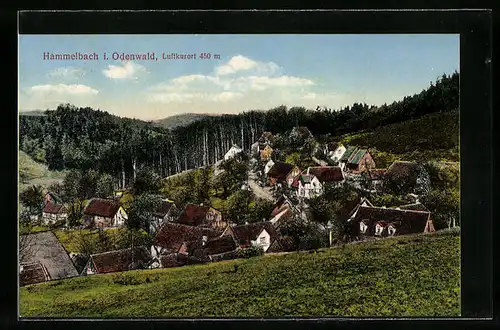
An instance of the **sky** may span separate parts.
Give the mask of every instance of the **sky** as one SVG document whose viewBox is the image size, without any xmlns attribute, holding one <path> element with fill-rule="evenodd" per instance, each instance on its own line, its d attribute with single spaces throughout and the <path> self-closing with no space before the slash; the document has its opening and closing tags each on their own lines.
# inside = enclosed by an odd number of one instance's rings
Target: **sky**
<svg viewBox="0 0 500 330">
<path fill-rule="evenodd" d="M 459 70 L 459 34 L 397 35 L 319 35 L 305 34 L 271 35 L 19 35 L 19 111 L 54 109 L 62 103 L 93 107 L 123 117 L 154 120 L 184 113 L 238 113 L 251 110 L 267 110 L 281 105 L 298 106 L 314 109 L 321 105 L 335 110 L 361 101 L 373 106 L 388 103 L 419 92 L 426 88 L 439 77 Z M 50 59 L 51 54 L 96 54 L 95 58 Z M 135 59 L 120 57 L 127 54 L 151 54 L 150 59 Z M 173 54 L 192 54 L 192 58 L 170 59 L 165 55 Z"/>
</svg>

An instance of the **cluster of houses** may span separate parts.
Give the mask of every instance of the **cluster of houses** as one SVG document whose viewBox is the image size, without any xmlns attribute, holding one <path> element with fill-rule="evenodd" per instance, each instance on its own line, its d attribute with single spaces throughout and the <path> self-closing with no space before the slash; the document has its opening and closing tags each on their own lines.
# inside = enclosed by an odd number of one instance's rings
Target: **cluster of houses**
<svg viewBox="0 0 500 330">
<path fill-rule="evenodd" d="M 307 206 L 304 199 L 322 195 L 326 183 L 341 185 L 349 175 L 363 175 L 367 173 L 373 182 L 381 180 L 384 175 L 404 175 L 415 163 L 395 162 L 386 170 L 377 170 L 368 150 L 338 144 L 327 144 L 325 154 L 340 165 L 336 166 L 315 166 L 302 170 L 295 165 L 273 160 L 271 144 L 273 137 L 270 132 L 265 132 L 253 146 L 251 151 L 265 164 L 264 171 L 270 185 L 287 185 L 299 198 L 298 206 L 285 195 L 279 198 L 267 220 L 239 225 L 225 221 L 221 212 L 207 205 L 186 204 L 180 211 L 172 200 L 166 199 L 154 210 L 150 230 L 154 237 L 152 245 L 106 252 L 84 257 L 80 255 L 69 255 L 51 231 L 34 234 L 37 252 L 21 267 L 20 277 L 22 285 L 67 277 L 124 271 L 134 269 L 176 267 L 196 263 L 203 263 L 238 258 L 237 250 L 258 246 L 266 253 L 284 252 L 296 250 L 295 241 L 290 237 L 281 235 L 280 227 L 291 217 L 298 217 L 308 221 Z M 361 198 L 344 207 L 340 214 L 348 224 L 348 235 L 361 239 L 435 231 L 430 211 L 418 201 L 418 196 L 412 195 L 413 203 L 395 208 L 375 206 L 367 199 Z M 117 198 L 92 198 L 83 211 L 85 223 L 96 228 L 112 228 L 125 226 L 128 216 Z M 42 217 L 47 224 L 67 219 L 67 211 L 57 196 L 49 192 L 44 197 L 45 204 Z M 225 154 L 225 159 L 229 159 L 242 151 L 240 147 L 234 146 Z M 293 134 L 307 138 L 312 136 L 308 130 L 297 128 Z M 330 230 L 330 244 L 334 244 Z"/>
</svg>

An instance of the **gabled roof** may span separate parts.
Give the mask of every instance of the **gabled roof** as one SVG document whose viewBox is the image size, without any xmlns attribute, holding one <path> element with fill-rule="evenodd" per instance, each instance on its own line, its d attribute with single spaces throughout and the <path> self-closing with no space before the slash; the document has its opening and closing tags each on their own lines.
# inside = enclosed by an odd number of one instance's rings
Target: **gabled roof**
<svg viewBox="0 0 500 330">
<path fill-rule="evenodd" d="M 367 206 L 360 206 L 353 222 L 355 224 L 361 221 L 365 222 L 373 232 L 375 223 L 380 221 L 384 221 L 388 223 L 393 223 L 397 229 L 398 234 L 402 234 L 419 233 L 424 232 L 428 221 L 430 217 L 430 212 L 407 210 L 400 210 L 392 208 L 371 207 Z"/>
<path fill-rule="evenodd" d="M 202 248 L 204 254 L 208 255 L 212 255 L 219 254 L 235 250 L 236 246 L 234 239 L 230 236 L 221 236 L 207 241 L 207 242 Z"/>
<path fill-rule="evenodd" d="M 317 177 L 320 182 L 335 182 L 344 180 L 343 172 L 342 171 L 340 167 L 336 166 L 317 166 L 315 167 L 309 167 L 308 169 L 308 173 L 313 175 Z"/>
<path fill-rule="evenodd" d="M 28 252 L 30 252 L 25 261 L 26 264 L 40 262 L 46 269 L 51 279 L 59 279 L 69 277 L 77 276 L 78 274 L 67 252 L 52 231 L 47 231 L 26 235 L 22 235 L 23 239 L 27 241 L 30 247 Z"/>
<path fill-rule="evenodd" d="M 293 213 L 294 212 L 300 213 L 297 207 L 286 195 L 282 195 L 274 205 L 270 218 L 274 217 L 285 209 L 291 209 Z"/>
<path fill-rule="evenodd" d="M 163 200 L 156 210 L 154 210 L 153 215 L 154 216 L 164 218 L 166 215 L 170 210 L 173 205 L 174 205 L 173 201 Z"/>
<path fill-rule="evenodd" d="M 202 225 L 204 223 L 206 215 L 210 208 L 209 206 L 200 205 L 192 204 L 186 204 L 186 205 L 179 218 L 177 222 L 181 224 L 196 226 Z"/>
<path fill-rule="evenodd" d="M 365 149 L 358 149 L 357 151 L 350 156 L 348 160 L 348 164 L 357 165 L 358 165 L 361 160 L 365 155 L 367 152 L 367 150 Z"/>
<path fill-rule="evenodd" d="M 42 212 L 45 213 L 54 214 L 58 214 L 67 212 L 66 208 L 61 204 L 56 204 L 49 202 L 45 204 L 45 205 Z"/>
<path fill-rule="evenodd" d="M 61 204 L 62 203 L 62 199 L 56 194 L 50 191 L 46 191 L 44 197 L 48 195 L 58 204 Z"/>
<path fill-rule="evenodd" d="M 270 253 L 277 252 L 288 252 L 296 250 L 297 247 L 293 238 L 289 236 L 279 236 L 279 237 L 272 239 L 269 247 L 266 252 Z"/>
<path fill-rule="evenodd" d="M 371 207 L 375 207 L 374 206 L 367 198 L 363 197 L 359 198 L 350 203 L 347 203 L 346 206 L 350 206 L 351 208 L 351 210 L 343 214 L 348 218 L 349 218 L 364 204 L 366 204 Z M 356 203 L 354 207 L 353 205 L 353 202 Z"/>
<path fill-rule="evenodd" d="M 347 146 L 345 151 L 340 160 L 340 162 L 347 162 L 350 157 L 356 152 L 358 148 L 353 146 Z"/>
<path fill-rule="evenodd" d="M 261 222 L 235 226 L 231 227 L 235 237 L 235 240 L 240 244 L 249 244 L 251 240 L 256 240 L 258 236 L 264 229 L 268 232 L 271 237 L 276 237 L 277 234 L 271 222 Z"/>
<path fill-rule="evenodd" d="M 51 279 L 45 267 L 39 262 L 28 264 L 23 264 L 22 267 L 23 268 L 20 274 L 20 286 L 26 286 L 24 285 L 34 284 L 50 280 Z"/>
<path fill-rule="evenodd" d="M 109 218 L 114 217 L 120 207 L 119 203 L 114 200 L 110 199 L 92 198 L 87 206 L 84 211 L 84 215 L 99 216 Z"/>
<path fill-rule="evenodd" d="M 278 161 L 274 163 L 274 164 L 269 170 L 267 174 L 269 178 L 270 177 L 275 178 L 281 180 L 285 180 L 287 175 L 291 172 L 294 167 L 294 165 L 283 162 Z"/>
<path fill-rule="evenodd" d="M 222 232 L 214 229 L 191 226 L 175 223 L 167 223 L 169 222 L 163 224 L 155 237 L 154 245 L 156 245 L 172 251 L 177 252 L 184 242 L 190 242 L 201 241 L 204 236 L 208 236 L 208 238 L 218 237 Z"/>
<path fill-rule="evenodd" d="M 91 255 L 89 262 L 93 263 L 97 273 L 106 273 L 126 271 L 139 268 L 140 263 L 144 266 L 150 262 L 151 258 L 149 251 L 144 247 L 137 247 L 135 248 L 131 248 L 100 253 Z"/>
</svg>

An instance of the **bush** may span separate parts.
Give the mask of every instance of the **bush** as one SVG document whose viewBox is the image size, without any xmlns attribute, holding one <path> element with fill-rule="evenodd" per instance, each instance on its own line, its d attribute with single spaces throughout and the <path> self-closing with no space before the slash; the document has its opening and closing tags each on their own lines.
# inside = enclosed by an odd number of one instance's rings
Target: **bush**
<svg viewBox="0 0 500 330">
<path fill-rule="evenodd" d="M 114 284 L 127 285 L 137 285 L 142 283 L 139 281 L 134 277 L 129 274 L 123 273 L 116 273 L 118 274 L 114 274 L 111 279 Z"/>
<path fill-rule="evenodd" d="M 237 252 L 238 257 L 243 258 L 249 258 L 257 256 L 260 256 L 264 254 L 264 251 L 262 247 L 258 246 L 252 246 L 252 247 L 240 249 Z"/>
</svg>

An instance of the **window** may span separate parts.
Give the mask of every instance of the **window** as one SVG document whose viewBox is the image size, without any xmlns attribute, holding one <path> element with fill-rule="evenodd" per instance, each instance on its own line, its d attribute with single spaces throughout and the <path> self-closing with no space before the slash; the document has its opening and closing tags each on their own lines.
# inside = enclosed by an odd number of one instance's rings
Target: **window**
<svg viewBox="0 0 500 330">
<path fill-rule="evenodd" d="M 360 233 L 364 234 L 365 232 L 366 234 L 367 226 L 363 221 L 361 222 L 360 223 Z"/>
<path fill-rule="evenodd" d="M 266 238 L 267 237 L 260 237 L 260 244 L 265 245 L 267 241 Z"/>
<path fill-rule="evenodd" d="M 391 224 L 388 228 L 388 233 L 391 237 L 392 236 L 395 234 L 396 230 L 394 226 L 392 225 Z"/>
<path fill-rule="evenodd" d="M 381 236 L 380 235 L 382 234 L 383 228 L 380 224 L 377 224 L 375 230 L 375 235 Z"/>
</svg>

